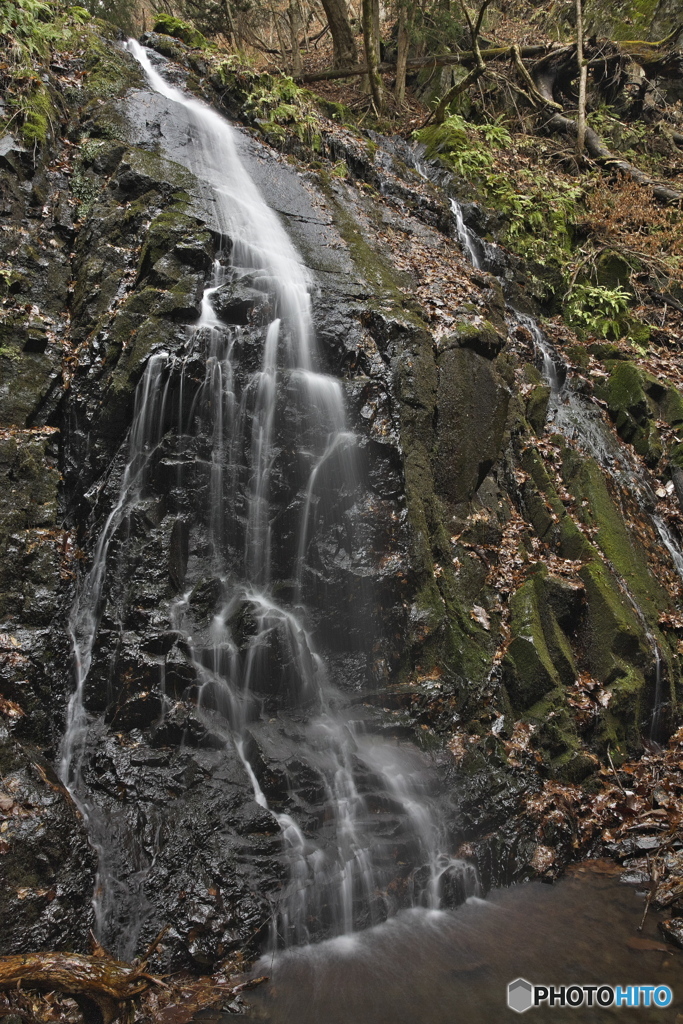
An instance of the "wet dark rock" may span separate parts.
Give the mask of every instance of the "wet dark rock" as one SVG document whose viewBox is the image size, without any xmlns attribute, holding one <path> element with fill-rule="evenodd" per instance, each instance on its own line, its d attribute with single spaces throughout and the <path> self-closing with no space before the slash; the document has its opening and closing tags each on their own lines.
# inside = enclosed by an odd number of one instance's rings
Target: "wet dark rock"
<svg viewBox="0 0 683 1024">
<path fill-rule="evenodd" d="M 0 721 L 0 774 L 3 797 L 1 808 L 0 853 L 2 860 L 3 884 L 0 890 L 0 929 L 3 952 L 34 952 L 41 949 L 64 948 L 86 951 L 88 927 L 92 918 L 90 900 L 94 883 L 95 855 L 89 844 L 81 818 L 56 777 L 51 766 L 38 751 L 29 746 L 23 747 L 8 737 Z"/>
<path fill-rule="evenodd" d="M 240 325 L 244 326 L 255 321 L 261 323 L 267 322 L 270 300 L 265 293 L 251 286 L 247 281 L 238 279 L 223 286 L 219 290 L 212 298 L 212 305 L 217 316 L 227 324 Z"/>
<path fill-rule="evenodd" d="M 678 917 L 658 922 L 658 927 L 661 932 L 667 941 L 680 948 L 683 949 L 683 918 Z"/>
<path fill-rule="evenodd" d="M 438 442 L 438 454 L 436 462 L 436 477 L 440 491 L 453 503 L 462 503 L 471 499 L 500 455 L 509 399 L 509 391 L 491 367 L 489 361 L 471 349 L 445 346 L 438 359 L 439 377 L 437 399 L 439 418 L 437 430 Z"/>
</svg>

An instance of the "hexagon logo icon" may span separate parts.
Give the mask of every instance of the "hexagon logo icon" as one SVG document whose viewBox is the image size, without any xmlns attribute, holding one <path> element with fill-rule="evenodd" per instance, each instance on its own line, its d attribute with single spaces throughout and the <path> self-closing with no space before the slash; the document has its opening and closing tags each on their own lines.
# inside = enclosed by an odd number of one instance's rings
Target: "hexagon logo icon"
<svg viewBox="0 0 683 1024">
<path fill-rule="evenodd" d="M 533 1003 L 533 986 L 523 978 L 519 978 L 508 984 L 507 1002 L 508 1007 L 517 1012 L 522 1013 L 532 1007 Z"/>
</svg>

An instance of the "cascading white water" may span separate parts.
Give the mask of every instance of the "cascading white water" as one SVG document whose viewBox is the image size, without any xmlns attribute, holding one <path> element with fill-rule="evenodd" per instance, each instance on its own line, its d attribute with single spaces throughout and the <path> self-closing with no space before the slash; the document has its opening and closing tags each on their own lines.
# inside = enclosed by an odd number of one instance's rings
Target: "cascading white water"
<svg viewBox="0 0 683 1024">
<path fill-rule="evenodd" d="M 465 223 L 461 205 L 455 200 L 451 198 L 451 206 L 456 228 L 456 233 L 458 240 L 465 251 L 475 269 L 481 269 L 483 264 L 482 257 L 482 242 L 475 233 L 471 231 Z"/>
<path fill-rule="evenodd" d="M 380 739 L 343 710 L 344 697 L 330 681 L 310 621 L 342 615 L 370 619 L 370 607 L 324 608 L 308 552 L 323 530 L 350 536 L 346 513 L 360 490 L 355 439 L 347 427 L 342 387 L 322 372 L 311 322 L 308 274 L 275 214 L 264 202 L 239 159 L 231 127 L 216 113 L 164 80 L 142 47 L 132 40 L 127 47 L 142 66 L 153 89 L 168 100 L 187 143 L 172 154 L 209 187 L 223 245 L 202 300 L 199 322 L 189 330 L 185 355 L 172 358 L 160 353 L 150 357 L 139 391 L 119 496 L 96 545 L 93 564 L 71 615 L 76 678 L 62 750 L 61 773 L 96 835 L 101 860 L 96 906 L 101 936 L 115 944 L 124 919 L 133 943 L 143 919 L 132 920 L 145 872 L 134 875 L 140 884 L 126 894 L 120 865 L 106 845 L 106 824 L 83 780 L 82 758 L 101 726 L 87 711 L 86 689 L 102 610 L 109 552 L 134 504 L 144 497 L 149 465 L 162 435 L 173 435 L 177 490 L 189 487 L 183 457 L 199 436 L 210 439 L 208 505 L 197 527 L 208 540 L 214 597 L 209 626 L 197 623 L 191 590 L 177 598 L 169 609 L 170 625 L 183 636 L 198 681 L 198 708 L 214 734 L 237 751 L 253 789 L 255 802 L 274 815 L 281 829 L 290 878 L 273 906 L 272 945 L 306 942 L 319 930 L 338 935 L 380 920 L 407 901 L 437 908 L 446 889 L 464 898 L 478 887 L 473 869 L 450 855 L 424 776 L 424 761 L 410 747 Z M 325 793 L 320 836 L 308 833 L 288 812 L 271 808 L 250 756 L 251 728 L 269 715 L 273 707 L 295 709 L 303 755 L 320 777 Z M 225 323 L 219 315 L 221 294 L 243 280 L 266 296 L 272 319 L 264 325 L 259 366 L 240 363 L 241 327 Z M 275 487 L 283 487 L 282 453 L 293 453 L 293 480 L 286 481 L 288 507 L 295 510 L 294 541 L 285 551 L 277 538 Z M 175 398 L 173 417 L 165 405 L 169 386 Z M 195 368 L 203 363 L 205 375 L 198 384 Z M 372 630 L 366 626 L 366 643 L 372 645 Z M 402 891 L 395 897 L 389 893 L 390 884 Z"/>
<path fill-rule="evenodd" d="M 98 854 L 98 866 L 94 901 L 95 918 L 100 936 L 107 934 L 112 922 L 126 934 L 120 948 L 122 956 L 132 957 L 147 908 L 143 890 L 145 867 L 128 872 L 124 883 L 119 853 L 107 843 L 109 828 L 92 796 L 82 782 L 82 760 L 89 736 L 99 728 L 85 709 L 85 689 L 89 676 L 101 612 L 108 557 L 112 543 L 124 524 L 127 513 L 143 495 L 151 459 L 160 440 L 168 395 L 167 353 L 159 352 L 150 357 L 136 393 L 134 417 L 128 440 L 127 459 L 117 498 L 96 543 L 91 568 L 80 588 L 69 619 L 69 631 L 74 658 L 75 686 L 68 703 L 66 725 L 60 752 L 59 774 L 86 822 L 91 840 Z"/>
</svg>

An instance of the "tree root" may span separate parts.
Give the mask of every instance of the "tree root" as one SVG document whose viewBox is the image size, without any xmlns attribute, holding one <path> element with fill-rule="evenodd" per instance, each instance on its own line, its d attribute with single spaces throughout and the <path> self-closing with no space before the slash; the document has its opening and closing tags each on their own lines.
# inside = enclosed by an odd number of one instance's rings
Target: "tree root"
<svg viewBox="0 0 683 1024">
<path fill-rule="evenodd" d="M 100 948 L 95 955 L 50 952 L 0 957 L 0 990 L 17 987 L 23 983 L 52 990 L 57 989 L 74 998 L 79 1005 L 88 1024 L 111 1024 L 120 1014 L 122 1005 L 155 984 L 163 984 L 162 980 L 146 972 L 146 964 L 135 967 L 109 956 Z"/>
<path fill-rule="evenodd" d="M 589 125 L 585 127 L 585 145 L 588 153 L 601 167 L 623 174 L 639 184 L 650 188 L 656 198 L 666 203 L 677 203 L 683 200 L 683 192 L 673 188 L 658 181 L 628 161 L 616 155 L 607 147 L 602 139 Z M 555 54 L 540 60 L 532 70 L 532 77 L 538 92 L 552 112 L 544 125 L 546 129 L 575 137 L 578 132 L 577 121 L 558 111 L 553 92 L 555 83 L 564 71 L 563 66 L 554 60 Z"/>
</svg>

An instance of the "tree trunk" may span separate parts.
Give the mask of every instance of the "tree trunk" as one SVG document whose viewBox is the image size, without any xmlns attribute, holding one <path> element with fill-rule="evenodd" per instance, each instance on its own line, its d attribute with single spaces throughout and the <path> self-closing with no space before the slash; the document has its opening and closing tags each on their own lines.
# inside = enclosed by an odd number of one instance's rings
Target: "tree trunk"
<svg viewBox="0 0 683 1024">
<path fill-rule="evenodd" d="M 350 24 L 345 0 L 321 0 L 333 40 L 334 62 L 335 68 L 346 68 L 356 63 L 358 58 L 357 50 L 352 30 Z"/>
<path fill-rule="evenodd" d="M 577 34 L 577 62 L 579 74 L 579 91 L 577 125 L 577 135 L 576 150 L 579 157 L 583 154 L 585 143 L 586 121 L 586 102 L 587 66 L 584 60 L 583 43 L 584 34 L 583 21 L 582 0 L 576 0 Z"/>
<path fill-rule="evenodd" d="M 380 114 L 383 106 L 382 83 L 379 71 L 379 40 L 376 34 L 376 24 L 378 8 L 378 0 L 362 0 L 362 18 L 363 36 L 370 92 L 377 114 Z"/>
<path fill-rule="evenodd" d="M 94 1021 L 99 1017 L 103 1024 L 111 1024 L 120 1014 L 124 1003 L 142 992 L 157 980 L 145 973 L 143 967 L 134 968 L 105 954 L 87 956 L 74 953 L 49 953 L 22 954 L 0 958 L 0 989 L 13 987 L 22 982 L 50 989 L 57 989 L 74 997 L 83 1007 L 84 1013 Z"/>
<path fill-rule="evenodd" d="M 295 77 L 301 74 L 302 68 L 302 62 L 299 44 L 300 22 L 300 14 L 297 0 L 290 0 L 289 11 L 289 18 L 290 36 L 292 52 L 292 72 Z"/>
<path fill-rule="evenodd" d="M 398 28 L 398 42 L 396 72 L 395 97 L 396 103 L 399 108 L 404 105 L 408 53 L 409 49 L 410 21 L 410 12 L 405 3 L 401 3 L 399 7 Z"/>
<path fill-rule="evenodd" d="M 453 65 L 477 63 L 474 51 L 461 51 L 457 53 L 447 53 L 434 56 L 407 59 L 407 69 L 412 70 Z M 304 83 L 317 81 L 341 79 L 369 73 L 366 63 L 341 69 L 331 69 L 302 75 L 300 81 Z M 551 52 L 567 49 L 556 44 L 519 47 L 521 58 L 534 58 Z M 479 52 L 485 61 L 504 59 L 511 57 L 511 46 L 503 46 L 483 49 Z M 377 69 L 382 72 L 393 72 L 396 65 L 390 62 L 383 62 Z"/>
</svg>

